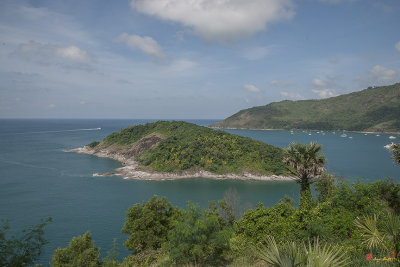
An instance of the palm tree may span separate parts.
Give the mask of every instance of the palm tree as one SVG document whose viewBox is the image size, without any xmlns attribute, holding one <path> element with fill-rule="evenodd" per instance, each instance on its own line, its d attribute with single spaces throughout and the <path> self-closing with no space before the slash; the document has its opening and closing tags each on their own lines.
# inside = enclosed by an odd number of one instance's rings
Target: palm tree
<svg viewBox="0 0 400 267">
<path fill-rule="evenodd" d="M 400 216 L 389 212 L 384 222 L 381 230 L 378 229 L 378 223 L 376 215 L 372 216 L 364 216 L 362 219 L 358 218 L 354 221 L 356 226 L 361 229 L 361 235 L 364 240 L 363 243 L 367 244 L 367 247 L 371 249 L 380 247 L 386 250 L 392 249 L 398 261 L 396 266 L 400 266 Z"/>
<path fill-rule="evenodd" d="M 267 266 L 280 267 L 341 267 L 349 264 L 349 259 L 343 249 L 339 247 L 326 244 L 321 245 L 318 239 L 314 239 L 312 243 L 310 240 L 307 244 L 302 243 L 290 242 L 287 241 L 279 246 L 271 236 L 267 236 L 266 240 L 266 244 L 256 248 L 255 249 L 256 256 L 270 265 Z"/>
<path fill-rule="evenodd" d="M 317 143 L 312 142 L 308 144 L 301 144 L 296 142 L 292 142 L 288 148 L 284 149 L 284 156 L 283 161 L 289 165 L 294 169 L 294 173 L 297 177 L 297 182 L 301 184 L 301 193 L 305 192 L 310 190 L 310 186 L 319 175 L 323 172 L 326 159 L 321 152 L 322 145 Z"/>
</svg>

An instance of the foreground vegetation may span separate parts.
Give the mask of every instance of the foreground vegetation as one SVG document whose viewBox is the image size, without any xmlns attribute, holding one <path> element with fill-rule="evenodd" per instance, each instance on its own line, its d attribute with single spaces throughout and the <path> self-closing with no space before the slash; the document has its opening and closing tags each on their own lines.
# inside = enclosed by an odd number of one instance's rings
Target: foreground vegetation
<svg viewBox="0 0 400 267">
<path fill-rule="evenodd" d="M 93 149 L 107 149 L 124 154 L 128 157 L 134 156 L 141 166 L 155 171 L 168 172 L 176 172 L 204 170 L 219 174 L 248 172 L 260 174 L 273 174 L 280 175 L 289 173 L 287 166 L 282 162 L 283 154 L 281 149 L 253 139 L 211 129 L 182 121 L 159 121 L 154 123 L 129 127 L 108 136 L 101 142 L 93 142 L 87 146 Z"/>
<path fill-rule="evenodd" d="M 242 110 L 226 119 L 211 126 L 224 128 L 285 129 L 340 130 L 363 131 L 392 132 L 400 132 L 400 83 L 392 85 L 365 89 L 361 91 L 320 100 L 283 101 Z"/>
<path fill-rule="evenodd" d="M 242 266 L 364 266 L 369 264 L 368 255 L 372 253 L 372 260 L 378 266 L 397 266 L 399 262 L 400 227 L 400 196 L 400 184 L 389 180 L 367 183 L 357 182 L 352 184 L 335 181 L 333 177 L 325 174 L 315 185 L 316 195 L 300 208 L 295 205 L 293 200 L 287 197 L 272 207 L 266 207 L 261 203 L 241 214 L 235 214 L 237 202 L 232 202 L 232 193 L 223 200 L 210 203 L 209 209 L 202 209 L 197 205 L 189 203 L 185 209 L 174 207 L 166 199 L 155 196 L 146 202 L 136 204 L 128 210 L 126 220 L 121 232 L 128 234 L 128 238 L 123 245 L 132 253 L 121 261 L 116 258 L 100 258 L 99 248 L 95 247 L 89 233 L 73 239 L 67 247 L 55 250 L 51 266 Z M 373 260 L 386 258 L 392 260 Z"/>
<path fill-rule="evenodd" d="M 124 259 L 118 259 L 118 248 L 115 241 L 112 249 L 105 258 L 101 258 L 100 248 L 96 247 L 89 232 L 73 238 L 67 247 L 55 250 L 51 263 L 52 266 L 204 266 L 364 266 L 400 266 L 400 183 L 395 183 L 390 179 L 369 183 L 358 182 L 352 183 L 337 181 L 333 176 L 321 172 L 325 160 L 319 152 L 321 146 L 312 143 L 305 145 L 293 143 L 285 152 L 285 161 L 292 166 L 292 171 L 298 176 L 301 187 L 300 205 L 296 206 L 294 200 L 286 197 L 272 207 L 266 207 L 259 202 L 255 208 L 244 210 L 240 203 L 240 197 L 233 191 L 228 192 L 223 200 L 210 203 L 206 210 L 193 203 L 188 203 L 185 209 L 173 206 L 167 199 L 156 196 L 145 202 L 135 204 L 126 212 L 126 221 L 121 231 L 129 236 L 123 245 L 132 253 Z M 31 264 L 40 256 L 41 248 L 46 242 L 43 238 L 44 223 L 26 230 L 22 236 L 7 238 L 8 225 L 0 228 L 0 266 L 22 266 Z M 399 164 L 398 149 L 393 148 L 393 160 Z M 311 194 L 310 187 L 312 183 L 315 194 Z"/>
</svg>

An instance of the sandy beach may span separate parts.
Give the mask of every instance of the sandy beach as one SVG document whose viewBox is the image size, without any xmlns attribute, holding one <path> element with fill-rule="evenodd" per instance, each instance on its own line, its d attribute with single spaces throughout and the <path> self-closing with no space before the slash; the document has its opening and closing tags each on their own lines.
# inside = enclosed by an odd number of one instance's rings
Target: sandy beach
<svg viewBox="0 0 400 267">
<path fill-rule="evenodd" d="M 115 172 L 99 174 L 97 173 L 93 176 L 100 176 L 117 175 L 122 177 L 125 179 L 150 180 L 171 180 L 178 179 L 199 178 L 222 179 L 249 180 L 272 181 L 292 181 L 296 178 L 292 176 L 266 175 L 259 175 L 246 172 L 239 174 L 225 174 L 221 175 L 202 170 L 196 171 L 186 171 L 178 173 L 172 172 L 159 172 L 144 170 L 140 167 L 133 157 L 127 158 L 123 155 L 118 153 L 112 152 L 106 149 L 92 149 L 86 146 L 85 147 L 68 150 L 65 152 L 70 152 L 93 155 L 99 157 L 110 158 L 118 161 L 122 163 L 123 167 L 115 169 Z"/>
</svg>

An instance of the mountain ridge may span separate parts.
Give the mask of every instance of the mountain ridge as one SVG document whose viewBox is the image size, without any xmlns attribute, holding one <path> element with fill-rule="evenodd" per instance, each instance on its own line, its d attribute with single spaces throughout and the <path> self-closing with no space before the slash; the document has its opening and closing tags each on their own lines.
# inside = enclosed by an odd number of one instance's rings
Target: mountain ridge
<svg viewBox="0 0 400 267">
<path fill-rule="evenodd" d="M 389 86 L 370 87 L 366 89 L 325 99 L 292 101 L 288 100 L 277 102 L 273 102 L 264 106 L 258 106 L 241 110 L 220 122 L 215 123 L 209 126 L 216 128 L 270 129 L 297 129 L 320 130 L 339 130 L 358 131 L 381 132 L 400 132 L 400 82 Z"/>
</svg>

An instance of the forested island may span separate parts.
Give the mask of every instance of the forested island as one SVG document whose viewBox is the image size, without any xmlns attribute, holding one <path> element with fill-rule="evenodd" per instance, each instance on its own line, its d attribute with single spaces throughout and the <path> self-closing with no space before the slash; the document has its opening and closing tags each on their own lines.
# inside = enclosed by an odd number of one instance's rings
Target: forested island
<svg viewBox="0 0 400 267">
<path fill-rule="evenodd" d="M 181 121 L 160 121 L 143 125 L 132 126 L 111 134 L 100 142 L 93 142 L 82 148 L 69 150 L 73 152 L 82 153 L 115 159 L 123 163 L 124 167 L 117 169 L 116 174 L 133 179 L 171 179 L 197 177 L 210 178 L 250 179 L 269 180 L 292 180 L 289 167 L 282 162 L 283 156 L 282 149 L 267 144 L 263 142 L 217 130 L 212 129 Z"/>
<path fill-rule="evenodd" d="M 320 100 L 314 100 L 284 101 L 271 103 L 267 105 L 254 107 L 248 109 L 242 110 L 220 122 L 211 125 L 212 127 L 221 128 L 262 129 L 298 129 L 321 130 L 341 130 L 375 132 L 400 132 L 400 82 L 389 86 L 371 87 L 361 91 Z"/>
</svg>

